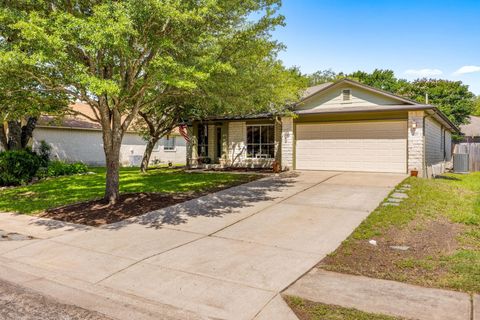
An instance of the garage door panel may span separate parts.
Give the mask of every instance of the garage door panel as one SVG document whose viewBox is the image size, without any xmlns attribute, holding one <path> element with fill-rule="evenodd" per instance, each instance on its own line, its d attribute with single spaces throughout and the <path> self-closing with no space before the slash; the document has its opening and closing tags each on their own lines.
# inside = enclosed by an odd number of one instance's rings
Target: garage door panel
<svg viewBox="0 0 480 320">
<path fill-rule="evenodd" d="M 296 132 L 297 136 L 296 149 L 296 169 L 311 170 L 330 170 L 353 171 L 382 172 L 406 172 L 407 126 L 406 121 L 386 121 L 380 122 L 334 123 L 298 124 Z"/>
</svg>

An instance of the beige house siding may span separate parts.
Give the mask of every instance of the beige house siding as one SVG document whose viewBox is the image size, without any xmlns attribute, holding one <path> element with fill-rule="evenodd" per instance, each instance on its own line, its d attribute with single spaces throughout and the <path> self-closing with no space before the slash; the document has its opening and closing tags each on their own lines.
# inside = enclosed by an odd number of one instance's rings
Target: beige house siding
<svg viewBox="0 0 480 320">
<path fill-rule="evenodd" d="M 452 151 L 453 153 L 452 146 L 452 135 L 450 131 L 446 130 L 445 133 L 446 145 L 445 147 L 446 161 L 452 161 Z"/>
<path fill-rule="evenodd" d="M 97 130 L 64 129 L 60 128 L 48 128 L 40 127 L 35 129 L 33 136 L 33 149 L 37 148 L 39 144 L 42 140 L 46 141 L 52 148 L 51 154 L 53 158 L 70 162 L 82 162 L 91 165 L 101 166 L 105 165 L 105 159 L 103 147 L 102 133 Z M 176 150 L 172 151 L 167 151 L 163 150 L 164 139 L 161 140 L 152 153 L 151 161 L 158 160 L 163 163 L 170 161 L 176 164 L 184 164 L 186 157 L 186 147 L 185 140 L 180 136 L 176 136 Z M 132 133 L 126 133 L 123 139 L 120 156 L 120 161 L 122 165 L 130 165 L 130 155 L 142 156 L 144 152 L 146 143 L 139 134 Z"/>
<path fill-rule="evenodd" d="M 296 109 L 299 110 L 314 110 L 318 108 L 329 108 L 339 106 L 343 108 L 348 107 L 373 106 L 382 105 L 394 105 L 399 104 L 398 100 L 363 89 L 357 87 L 349 86 L 348 83 L 325 91 L 325 93 L 309 99 L 299 105 Z M 351 101 L 343 101 L 343 95 L 342 93 L 344 89 L 350 89 L 351 93 Z"/>
<path fill-rule="evenodd" d="M 427 117 L 425 120 L 425 161 L 427 166 L 433 165 L 444 161 L 443 148 L 442 133 L 442 129 L 441 125 L 434 120 Z"/>
<path fill-rule="evenodd" d="M 427 177 L 445 172 L 447 162 L 451 160 L 451 134 L 439 123 L 434 119 L 427 117 L 425 119 L 425 162 L 427 171 L 426 173 Z"/>
</svg>

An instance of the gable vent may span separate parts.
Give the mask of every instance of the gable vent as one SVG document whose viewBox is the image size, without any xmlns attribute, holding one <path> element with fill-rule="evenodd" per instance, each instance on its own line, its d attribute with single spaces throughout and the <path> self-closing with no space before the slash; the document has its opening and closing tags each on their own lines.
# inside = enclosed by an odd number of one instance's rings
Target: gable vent
<svg viewBox="0 0 480 320">
<path fill-rule="evenodd" d="M 343 101 L 350 101 L 351 99 L 351 90 L 349 89 L 346 89 L 342 90 L 342 93 Z"/>
</svg>

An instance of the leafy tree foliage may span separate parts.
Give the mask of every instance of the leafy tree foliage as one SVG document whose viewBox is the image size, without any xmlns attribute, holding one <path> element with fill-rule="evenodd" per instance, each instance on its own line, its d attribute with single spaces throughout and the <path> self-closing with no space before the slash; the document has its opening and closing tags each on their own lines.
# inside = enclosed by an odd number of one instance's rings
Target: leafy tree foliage
<svg viewBox="0 0 480 320">
<path fill-rule="evenodd" d="M 480 116 L 480 96 L 477 96 L 474 101 L 475 105 L 475 109 L 473 113 L 473 115 L 478 116 Z"/>
<path fill-rule="evenodd" d="M 329 69 L 327 70 L 320 70 L 308 75 L 309 83 L 310 86 L 313 86 L 325 83 L 332 82 L 338 80 L 338 79 L 340 75 L 336 74 L 333 70 Z"/>
<path fill-rule="evenodd" d="M 57 77 L 50 66 L 36 64 L 36 60 L 30 58 L 31 51 L 18 49 L 20 42 L 19 32 L 15 26 L 19 19 L 24 18 L 26 14 L 21 10 L 33 6 L 19 2 L 12 2 L 0 1 L 3 5 L 0 11 L 0 145 L 5 150 L 25 149 L 32 136 L 38 118 L 41 113 L 53 113 L 65 109 L 68 103 L 67 96 L 63 93 L 49 90 L 39 81 L 39 77 L 49 77 L 54 84 Z"/>
<path fill-rule="evenodd" d="M 372 73 L 368 73 L 363 71 L 357 71 L 352 73 L 345 76 L 346 77 L 376 88 L 393 93 L 401 95 L 403 94 L 405 90 L 409 85 L 408 81 L 401 79 L 396 78 L 394 72 L 390 70 L 375 69 Z"/>
<path fill-rule="evenodd" d="M 475 105 L 474 101 L 475 95 L 469 91 L 468 86 L 463 84 L 461 81 L 453 81 L 438 79 L 417 79 L 411 83 L 403 94 L 411 99 L 422 103 L 426 103 L 426 95 L 428 95 L 429 104 L 435 105 L 450 118 L 451 121 L 458 125 L 468 122 L 468 117 L 475 111 Z"/>
</svg>

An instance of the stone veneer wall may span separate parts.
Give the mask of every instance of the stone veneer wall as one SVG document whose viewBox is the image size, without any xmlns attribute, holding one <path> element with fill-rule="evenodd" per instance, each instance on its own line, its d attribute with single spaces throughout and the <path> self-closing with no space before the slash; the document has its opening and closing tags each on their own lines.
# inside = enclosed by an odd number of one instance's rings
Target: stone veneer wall
<svg viewBox="0 0 480 320">
<path fill-rule="evenodd" d="M 293 117 L 282 117 L 281 120 L 282 125 L 281 136 L 281 165 L 283 170 L 289 170 L 293 169 L 294 145 L 294 132 Z"/>
<path fill-rule="evenodd" d="M 424 130 L 423 123 L 424 111 L 408 111 L 408 156 L 408 174 L 412 170 L 418 170 L 420 176 L 424 176 Z M 412 124 L 414 121 L 416 124 L 416 128 L 412 128 Z"/>
<path fill-rule="evenodd" d="M 233 121 L 228 123 L 228 164 L 233 166 L 237 165 L 241 165 L 245 157 L 246 147 L 245 143 L 246 131 L 246 122 L 237 121 Z"/>
</svg>

